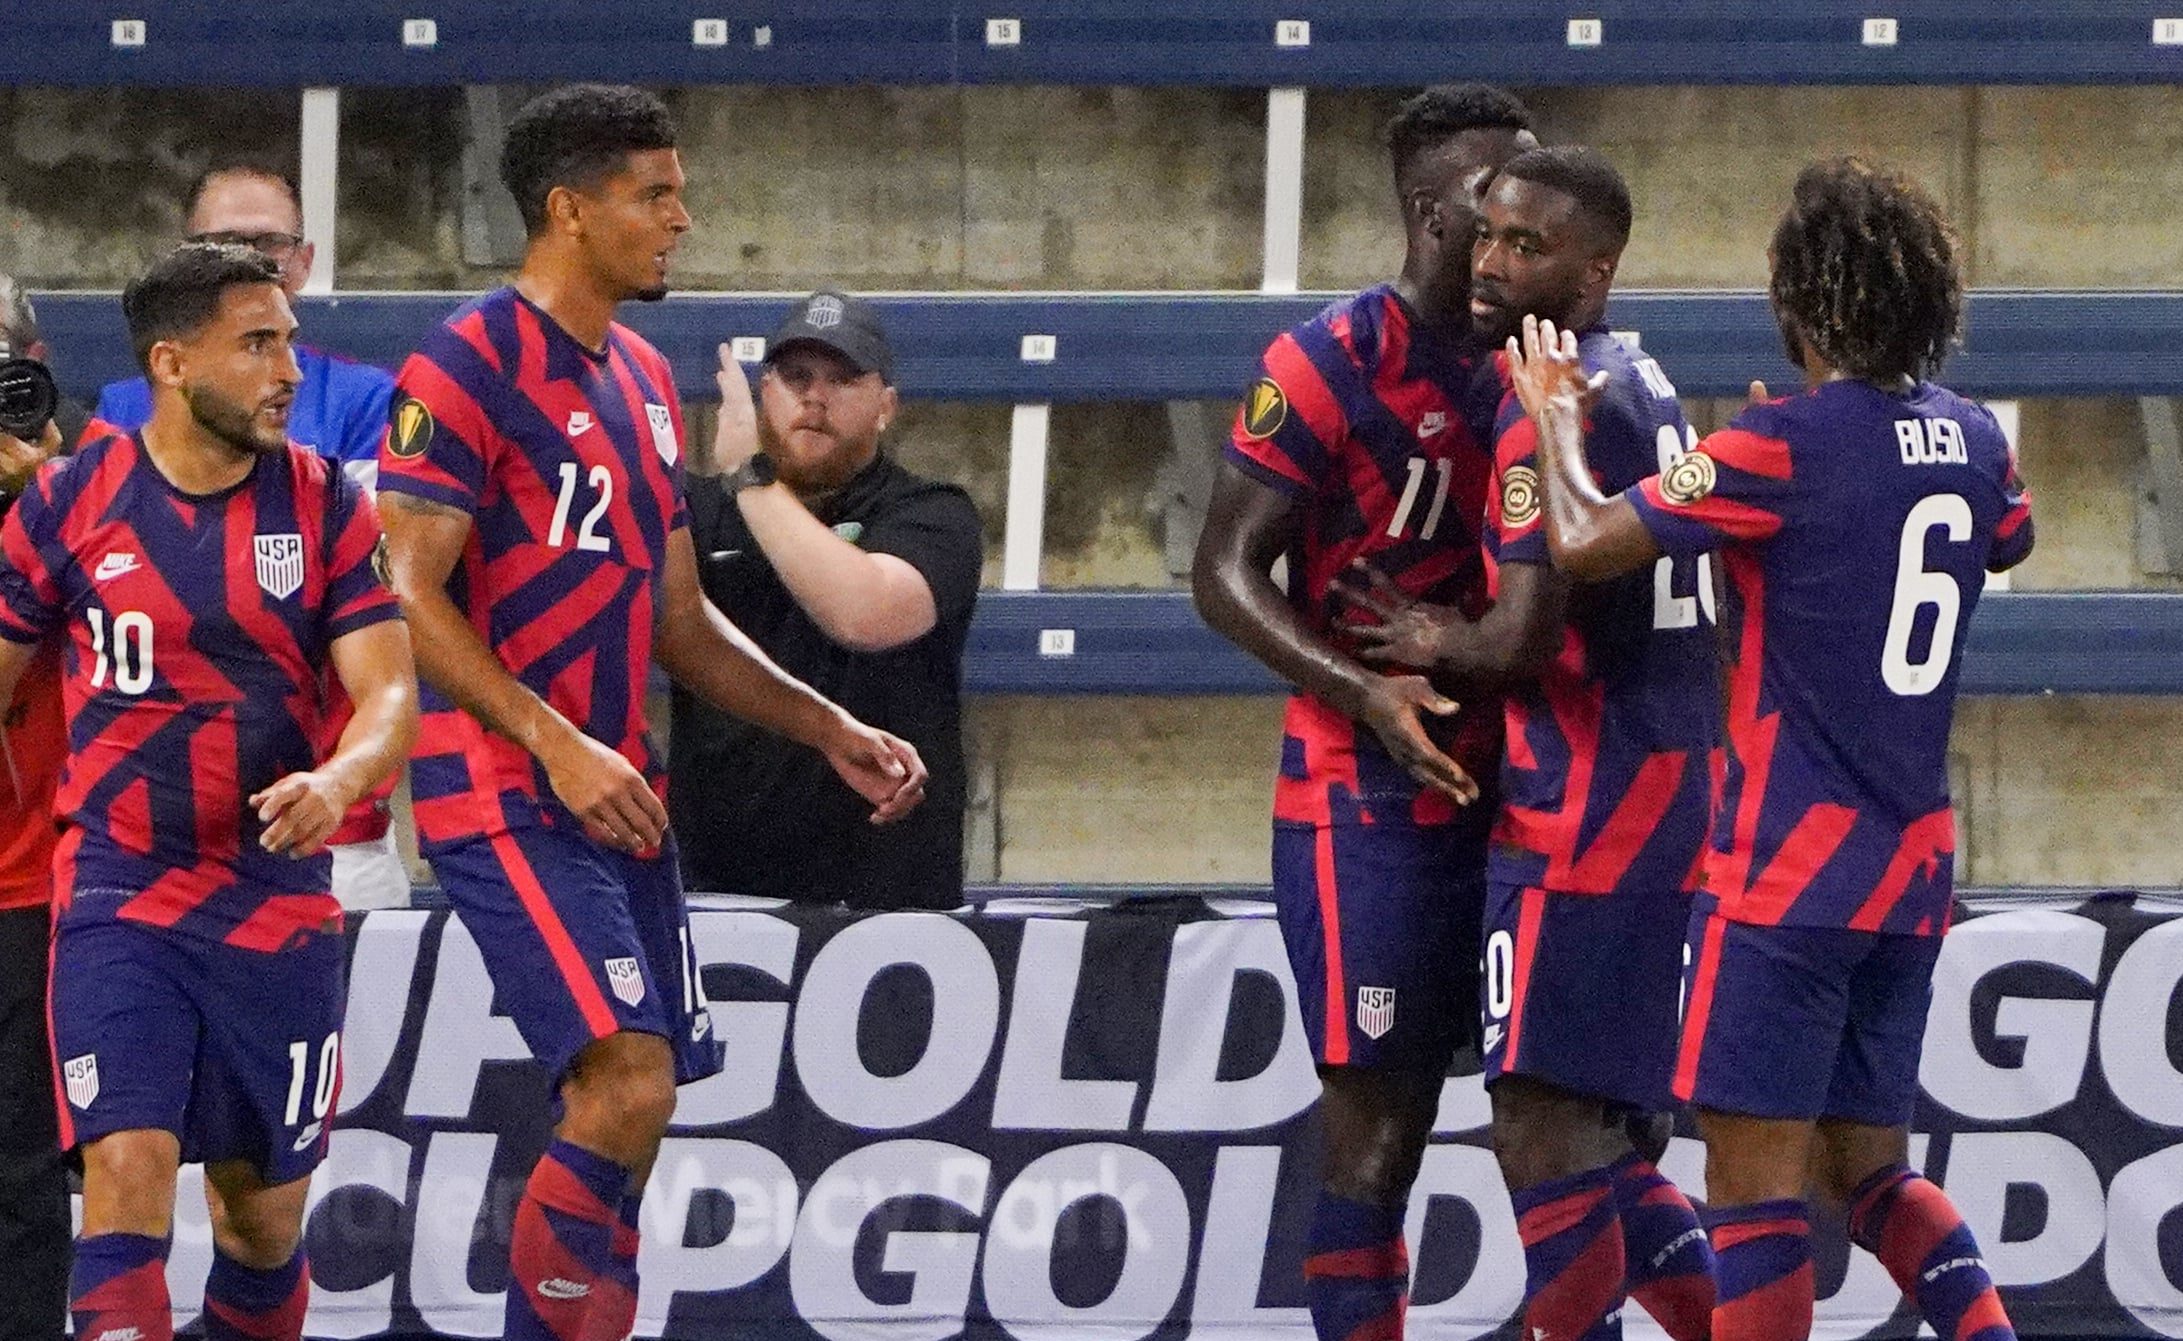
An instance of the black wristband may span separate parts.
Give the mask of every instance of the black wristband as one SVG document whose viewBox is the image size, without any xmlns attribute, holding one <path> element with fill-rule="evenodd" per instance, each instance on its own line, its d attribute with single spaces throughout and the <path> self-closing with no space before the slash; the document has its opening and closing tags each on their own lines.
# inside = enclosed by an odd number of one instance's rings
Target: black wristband
<svg viewBox="0 0 2183 1341">
<path fill-rule="evenodd" d="M 755 454 L 736 470 L 722 477 L 723 488 L 732 496 L 750 488 L 767 486 L 776 482 L 777 474 L 775 464 L 769 456 L 761 452 Z"/>
</svg>

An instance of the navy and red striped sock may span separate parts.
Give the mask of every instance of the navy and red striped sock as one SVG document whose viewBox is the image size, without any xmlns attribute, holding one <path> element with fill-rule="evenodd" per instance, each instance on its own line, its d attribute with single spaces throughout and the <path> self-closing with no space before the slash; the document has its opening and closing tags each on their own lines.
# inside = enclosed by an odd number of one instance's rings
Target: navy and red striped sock
<svg viewBox="0 0 2183 1341">
<path fill-rule="evenodd" d="M 300 1341 L 308 1308 L 310 1278 L 307 1254 L 299 1249 L 284 1266 L 263 1271 L 250 1268 L 217 1251 L 207 1279 L 203 1320 L 207 1341 Z"/>
<path fill-rule="evenodd" d="M 1675 1341 L 1701 1341 L 1709 1335 L 1716 1294 L 1714 1253 L 1693 1207 L 1681 1191 L 1650 1162 L 1633 1152 L 1612 1165 L 1614 1198 L 1622 1226 L 1625 1249 L 1627 1291 Z"/>
<path fill-rule="evenodd" d="M 1943 1341 L 2015 1341 L 2016 1335 L 1996 1291 L 1975 1238 L 1944 1192 L 1903 1164 L 1875 1172 L 1851 1195 L 1849 1229 L 1852 1240 L 1877 1257 Z"/>
<path fill-rule="evenodd" d="M 1524 1312 L 1525 1335 L 1537 1341 L 1617 1341 L 1621 1334 L 1620 1318 L 1626 1268 L 1623 1229 L 1613 1193 L 1611 1169 L 1603 1167 L 1527 1188 L 1512 1194 L 1527 1270 Z"/>
<path fill-rule="evenodd" d="M 627 1341 L 633 1332 L 639 1293 L 638 1256 L 641 1241 L 639 1230 L 642 1193 L 626 1193 L 618 1207 L 618 1222 L 610 1233 L 610 1273 L 594 1294 L 591 1312 L 585 1324 L 584 1341 Z"/>
<path fill-rule="evenodd" d="M 69 1283 L 74 1334 L 80 1341 L 173 1341 L 173 1316 L 164 1268 L 171 1239 L 110 1232 L 77 1240 Z"/>
<path fill-rule="evenodd" d="M 1780 1199 L 1733 1207 L 1709 1208 L 1706 1218 L 1717 1263 L 1718 1299 L 1713 1315 L 1711 1341 L 1806 1341 L 1813 1325 L 1815 1289 L 1807 1208 L 1801 1199 Z"/>
<path fill-rule="evenodd" d="M 1350 1200 L 1321 1189 L 1310 1225 L 1304 1272 L 1307 1299 L 1317 1341 L 1400 1341 L 1409 1292 L 1409 1263 L 1403 1233 L 1405 1206 L 1379 1207 Z"/>
<path fill-rule="evenodd" d="M 504 1341 L 586 1341 L 586 1325 L 596 1300 L 611 1300 L 619 1288 L 614 1284 L 613 1242 L 630 1175 L 623 1165 L 557 1138 L 541 1157 L 528 1182 L 514 1219 Z"/>
</svg>

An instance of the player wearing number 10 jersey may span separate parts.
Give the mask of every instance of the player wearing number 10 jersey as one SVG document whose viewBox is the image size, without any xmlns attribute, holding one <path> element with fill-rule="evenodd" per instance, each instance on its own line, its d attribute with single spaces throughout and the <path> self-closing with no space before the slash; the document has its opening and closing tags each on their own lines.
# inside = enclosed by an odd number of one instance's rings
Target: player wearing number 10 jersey
<svg viewBox="0 0 2183 1341">
<path fill-rule="evenodd" d="M 174 1330 L 164 1270 L 180 1161 L 203 1162 L 215 1233 L 204 1326 L 213 1341 L 291 1341 L 300 1336 L 310 1276 L 300 1240 L 309 1175 L 323 1157 L 338 1078 L 344 947 L 325 846 L 346 808 L 393 772 L 417 728 L 407 635 L 373 561 L 380 537 L 369 499 L 334 466 L 286 440 L 287 413 L 300 378 L 291 343 L 296 328 L 272 262 L 248 249 L 192 243 L 167 256 L 127 289 L 122 303 L 155 406 L 136 436 L 110 436 L 45 469 L 0 530 L 0 699 L 45 638 L 61 638 L 68 756 L 61 783 L 50 1006 L 62 1144 L 81 1150 L 86 1190 L 71 1289 L 76 1335 L 158 1341 Z M 330 670 L 356 709 L 323 762 Z"/>
<path fill-rule="evenodd" d="M 411 774 L 423 847 L 529 1047 L 554 1076 L 565 1113 L 515 1212 L 504 1336 L 512 1341 L 586 1341 L 627 1336 L 635 1315 L 640 1196 L 674 1105 L 676 1085 L 718 1072 L 723 1050 L 704 1005 L 644 702 L 651 661 L 716 705 L 816 748 L 889 819 L 917 802 L 925 773 L 912 748 L 861 724 L 772 665 L 702 599 L 684 506 L 682 421 L 672 372 L 658 352 L 613 319 L 620 301 L 663 297 L 668 257 L 688 225 L 673 126 L 660 100 L 638 89 L 577 85 L 535 98 L 510 124 L 501 171 L 530 231 L 526 258 L 514 284 L 461 308 L 403 368 L 379 475 L 396 587 L 418 637 L 429 714 Z"/>
<path fill-rule="evenodd" d="M 1726 584 L 1721 614 L 1731 652 L 1727 694 L 1729 760 L 1697 915 L 1677 1088 L 1697 1106 L 1708 1149 L 1709 1218 L 1721 1276 L 1714 1341 L 1792 1341 L 1810 1334 L 1813 1302 L 1806 1177 L 1850 1207 L 1850 1237 L 1878 1256 L 1939 1335 L 1965 1341 L 2014 1338 L 1972 1236 L 1943 1193 L 1907 1166 L 1907 1141 L 1934 960 L 1949 917 L 1954 836 L 1945 758 L 1966 627 L 1987 572 L 2020 563 L 2032 546 L 2029 505 L 2001 430 L 1984 410 L 1928 381 L 1958 329 L 1962 293 L 1950 226 L 1916 185 L 1851 159 L 1806 168 L 1773 239 L 1771 296 L 1791 354 L 1811 383 L 1805 394 L 1755 405 L 1661 474 L 1606 500 L 1583 468 L 1580 439 L 1586 379 L 1569 334 L 1531 326 L 1513 379 L 1539 431 L 1547 485 L 1547 535 L 1557 564 L 1591 579 L 1717 548 Z"/>
</svg>

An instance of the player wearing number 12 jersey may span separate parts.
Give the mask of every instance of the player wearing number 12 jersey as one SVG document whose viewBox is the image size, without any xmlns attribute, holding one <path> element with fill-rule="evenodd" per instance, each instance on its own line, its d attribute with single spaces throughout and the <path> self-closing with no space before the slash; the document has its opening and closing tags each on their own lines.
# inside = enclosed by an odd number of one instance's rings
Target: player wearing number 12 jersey
<svg viewBox="0 0 2183 1341">
<path fill-rule="evenodd" d="M 1238 417 L 1194 565 L 1197 600 L 1206 620 L 1293 684 L 1274 795 L 1273 878 L 1280 923 L 1322 1081 L 1323 1163 L 1304 1270 L 1312 1321 L 1320 1338 L 1399 1337 L 1408 1285 L 1402 1221 L 1449 1061 L 1469 1029 L 1488 804 L 1467 805 L 1498 768 L 1499 704 L 1463 685 L 1461 712 L 1422 675 L 1380 672 L 1358 660 L 1357 631 L 1374 617 L 1348 603 L 1344 574 L 1368 559 L 1404 594 L 1482 610 L 1485 592 L 1476 532 L 1491 462 L 1485 444 L 1496 391 L 1481 384 L 1467 306 L 1469 235 L 1479 193 L 1499 165 L 1533 141 L 1523 105 L 1496 88 L 1432 88 L 1404 105 L 1388 134 L 1409 248 L 1402 277 L 1338 303 L 1273 342 Z M 1280 555 L 1288 561 L 1286 594 L 1268 576 Z"/>
<path fill-rule="evenodd" d="M 346 808 L 393 772 L 416 730 L 416 694 L 406 633 L 373 561 L 380 537 L 369 499 L 335 467 L 285 438 L 298 372 L 292 319 L 273 262 L 243 247 L 190 244 L 165 257 L 126 290 L 122 304 L 155 407 L 137 435 L 108 437 L 45 469 L 0 528 L 0 696 L 7 695 L 43 640 L 61 638 L 68 756 L 55 808 L 61 815 L 49 1005 L 62 1144 L 81 1151 L 86 1191 L 70 1292 L 77 1336 L 159 1341 L 174 1331 L 164 1272 L 180 1161 L 202 1162 L 215 1232 L 204 1327 L 214 1341 L 294 1341 L 301 1333 L 310 1275 L 300 1239 L 309 1175 L 323 1157 L 338 1078 L 344 947 L 325 846 Z M 324 761 L 330 669 L 356 710 Z"/>
<path fill-rule="evenodd" d="M 643 716 L 648 670 L 654 660 L 708 701 L 815 748 L 889 820 L 918 802 L 925 770 L 907 744 L 864 726 L 772 665 L 702 598 L 684 505 L 682 424 L 673 373 L 659 353 L 613 319 L 620 301 L 664 297 L 668 258 L 689 222 L 672 124 L 660 100 L 638 89 L 578 84 L 533 99 L 509 126 L 501 171 L 530 232 L 516 282 L 455 312 L 403 368 L 379 477 L 396 588 L 418 636 L 428 719 L 411 772 L 422 845 L 528 1046 L 554 1076 L 565 1113 L 515 1212 L 504 1336 L 511 1341 L 590 1341 L 628 1336 L 637 1301 L 638 1206 L 680 1084 L 718 1072 L 723 1052 L 704 1005 L 663 798 L 665 780 Z"/>
<path fill-rule="evenodd" d="M 1662 473 L 1606 499 L 1584 469 L 1580 439 L 1587 380 L 1569 333 L 1528 325 L 1513 379 L 1542 440 L 1549 540 L 1557 565 L 1591 579 L 1718 547 L 1728 644 L 1728 765 L 1697 913 L 1677 1089 L 1696 1104 L 1708 1148 L 1709 1219 L 1720 1268 L 1714 1341 L 1792 1341 L 1810 1334 L 1813 1298 L 1806 1177 L 1850 1207 L 1850 1238 L 1878 1256 L 1939 1335 L 1962 1341 L 2014 1338 L 1972 1236 L 1943 1193 L 1907 1166 L 1907 1141 L 1934 960 L 1949 917 L 1954 838 L 1945 759 L 1966 627 L 1987 573 L 2020 563 L 2032 546 L 2029 506 L 2008 445 L 1990 414 L 1928 380 L 1958 329 L 1962 294 L 1951 229 L 1929 197 L 1907 180 L 1849 159 L 1807 167 L 1773 239 L 1771 296 L 1791 354 L 1810 382 L 1805 394 L 1755 405 Z"/>
</svg>

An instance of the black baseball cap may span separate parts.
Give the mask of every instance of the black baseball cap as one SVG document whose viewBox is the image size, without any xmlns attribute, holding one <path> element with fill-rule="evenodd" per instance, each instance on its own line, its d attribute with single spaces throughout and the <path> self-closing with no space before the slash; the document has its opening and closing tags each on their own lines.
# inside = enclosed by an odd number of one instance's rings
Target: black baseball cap
<svg viewBox="0 0 2183 1341">
<path fill-rule="evenodd" d="M 887 384 L 892 384 L 893 359 L 887 337 L 873 304 L 830 288 L 820 290 L 797 302 L 769 339 L 765 361 L 770 364 L 785 348 L 800 343 L 815 343 L 840 355 L 861 372 L 876 372 Z"/>
</svg>

